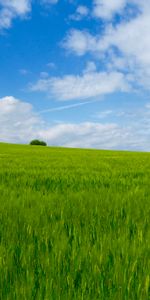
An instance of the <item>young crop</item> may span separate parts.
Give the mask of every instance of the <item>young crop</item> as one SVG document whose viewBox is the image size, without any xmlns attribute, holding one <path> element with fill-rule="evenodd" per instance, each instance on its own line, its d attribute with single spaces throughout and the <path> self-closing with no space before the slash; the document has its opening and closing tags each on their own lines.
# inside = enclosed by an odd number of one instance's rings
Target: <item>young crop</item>
<svg viewBox="0 0 150 300">
<path fill-rule="evenodd" d="M 125 300 L 150 300 L 150 187 L 149 183 L 150 155 L 146 153 L 136 153 L 53 148 L 48 148 L 0 144 L 0 299 L 17 300 L 24 299 L 55 300 L 98 300 L 114 299 Z"/>
</svg>

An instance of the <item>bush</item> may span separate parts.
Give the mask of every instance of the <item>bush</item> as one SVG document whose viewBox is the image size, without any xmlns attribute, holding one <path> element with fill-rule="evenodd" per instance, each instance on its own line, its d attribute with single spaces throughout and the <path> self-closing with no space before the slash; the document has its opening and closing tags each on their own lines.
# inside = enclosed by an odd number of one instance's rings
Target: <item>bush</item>
<svg viewBox="0 0 150 300">
<path fill-rule="evenodd" d="M 32 140 L 30 143 L 30 145 L 34 145 L 47 146 L 46 142 L 38 140 Z"/>
</svg>

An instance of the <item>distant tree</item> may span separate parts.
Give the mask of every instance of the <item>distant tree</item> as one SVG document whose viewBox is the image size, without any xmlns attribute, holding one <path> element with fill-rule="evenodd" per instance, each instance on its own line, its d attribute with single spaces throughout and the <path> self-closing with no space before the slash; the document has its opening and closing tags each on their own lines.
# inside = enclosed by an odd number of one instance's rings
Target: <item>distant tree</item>
<svg viewBox="0 0 150 300">
<path fill-rule="evenodd" d="M 30 143 L 30 145 L 34 145 L 47 146 L 46 142 L 35 139 L 34 141 L 33 139 Z"/>
</svg>

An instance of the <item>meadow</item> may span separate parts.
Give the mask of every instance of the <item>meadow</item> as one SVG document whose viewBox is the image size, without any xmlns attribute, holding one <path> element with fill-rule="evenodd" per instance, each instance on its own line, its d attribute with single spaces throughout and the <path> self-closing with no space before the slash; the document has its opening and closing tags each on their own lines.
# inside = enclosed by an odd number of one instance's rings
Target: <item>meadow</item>
<svg viewBox="0 0 150 300">
<path fill-rule="evenodd" d="M 150 300 L 150 153 L 142 153 L 72 149 L 35 146 L 0 144 L 0 299 L 17 300 L 104 300 L 110 299 L 117 300 Z"/>
</svg>

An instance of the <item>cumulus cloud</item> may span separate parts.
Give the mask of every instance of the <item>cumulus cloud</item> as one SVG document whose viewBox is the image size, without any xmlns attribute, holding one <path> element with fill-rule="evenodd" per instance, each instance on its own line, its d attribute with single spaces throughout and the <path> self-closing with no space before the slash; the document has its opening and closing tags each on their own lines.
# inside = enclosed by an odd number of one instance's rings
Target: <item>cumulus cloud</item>
<svg viewBox="0 0 150 300">
<path fill-rule="evenodd" d="M 57 124 L 46 129 L 39 131 L 39 137 L 47 141 L 48 145 L 54 145 L 68 147 L 86 148 L 105 149 L 117 149 L 140 150 L 149 151 L 150 143 L 148 138 L 150 131 L 150 123 L 144 125 L 141 128 L 136 126 L 132 127 L 130 126 L 122 127 L 118 124 L 114 123 L 87 122 L 86 122 L 77 123 L 63 123 Z"/>
<path fill-rule="evenodd" d="M 129 90 L 129 85 L 125 78 L 123 74 L 118 72 L 99 72 L 95 71 L 94 64 L 89 64 L 81 76 L 72 75 L 68 75 L 61 77 L 52 77 L 44 79 L 39 79 L 35 84 L 31 86 L 31 90 L 34 91 L 46 92 L 49 96 L 53 96 L 55 99 L 64 101 L 69 100 L 87 99 L 88 98 L 97 97 L 119 91 L 125 91 Z"/>
<path fill-rule="evenodd" d="M 149 119 L 150 115 L 149 104 L 143 109 L 142 113 L 138 111 L 133 112 L 135 117 L 128 115 L 133 121 L 127 119 L 124 127 L 116 123 L 110 123 L 90 122 L 70 123 L 46 124 L 38 114 L 34 110 L 31 104 L 9 96 L 0 99 L 0 141 L 18 143 L 29 143 L 30 140 L 34 138 L 44 139 L 49 145 L 72 147 L 107 149 L 118 149 L 141 150 L 149 150 L 150 144 L 149 138 L 150 130 L 150 123 Z M 107 114 L 112 113 L 112 111 L 108 111 Z M 136 121 L 138 116 L 138 124 Z"/>
<path fill-rule="evenodd" d="M 26 15 L 31 9 L 31 0 L 0 0 L 0 29 L 6 29 L 10 27 L 14 18 L 18 17 L 22 18 L 26 16 Z"/>
<path fill-rule="evenodd" d="M 149 4 L 149 0 L 111 0 L 107 1 L 103 0 L 93 0 L 93 15 L 94 17 L 103 19 L 106 21 L 111 21 L 113 17 L 117 14 L 118 15 L 122 15 L 122 18 L 125 19 L 129 19 L 135 15 L 139 13 L 150 9 Z"/>
<path fill-rule="evenodd" d="M 97 60 L 101 60 L 105 66 L 106 70 L 107 70 L 111 67 L 113 71 L 120 71 L 127 74 L 128 73 L 133 85 L 141 85 L 145 88 L 150 88 L 150 41 L 149 37 L 150 27 L 150 0 L 142 1 L 132 0 L 129 4 L 134 4 L 138 12 L 130 19 L 123 18 L 124 15 L 119 23 L 112 25 L 114 23 L 106 23 L 103 31 L 99 34 L 93 35 L 86 31 L 73 29 L 68 33 L 66 38 L 64 39 L 63 46 L 68 50 L 79 56 L 85 55 L 87 53 L 94 55 Z M 103 15 L 105 10 L 106 17 L 111 17 L 112 13 L 116 12 L 129 3 L 126 1 L 113 1 L 115 0 L 108 1 L 96 0 L 95 5 L 100 5 L 100 13 L 97 9 L 97 15 Z M 109 10 L 108 8 L 114 7 L 114 10 Z"/>
<path fill-rule="evenodd" d="M 94 16 L 105 19 L 110 19 L 112 18 L 114 14 L 121 12 L 124 8 L 126 4 L 127 1 L 125 0 L 108 0 L 110 1 L 102 0 L 94 0 L 94 7 L 93 12 Z"/>
<path fill-rule="evenodd" d="M 71 29 L 62 43 L 62 46 L 66 49 L 80 56 L 84 55 L 87 51 L 88 52 L 96 51 L 98 38 L 92 35 L 86 31 L 76 30 L 77 29 Z"/>
<path fill-rule="evenodd" d="M 37 130 L 37 126 L 42 126 L 42 122 L 43 123 L 40 119 L 33 111 L 32 105 L 28 103 L 19 100 L 11 96 L 6 96 L 8 97 L 1 98 L 0 101 L 0 140 L 2 141 L 13 142 L 24 142 L 33 137 Z"/>
<path fill-rule="evenodd" d="M 66 124 L 64 123 L 55 125 L 53 128 L 46 130 L 40 132 L 40 135 L 54 144 L 57 144 L 59 140 L 60 145 L 63 145 L 67 147 L 76 147 L 89 148 L 93 147 L 95 148 L 99 148 L 103 146 L 104 148 L 111 147 L 115 144 L 115 139 L 113 142 L 113 140 L 118 134 L 119 129 L 117 125 L 115 124 L 104 124 L 88 122 L 84 122 L 84 123 L 77 124 L 71 123 Z M 112 137 L 110 140 L 110 136 Z"/>
<path fill-rule="evenodd" d="M 70 14 L 70 19 L 77 21 L 79 21 L 88 16 L 89 14 L 89 10 L 87 6 L 79 5 L 81 6 L 78 6 L 75 13 L 71 15 Z"/>
<path fill-rule="evenodd" d="M 96 72 L 97 68 L 95 62 L 91 61 L 88 61 L 85 69 L 83 72 L 84 73 L 89 73 Z"/>
<path fill-rule="evenodd" d="M 13 20 L 18 17 L 21 18 L 25 18 L 30 11 L 31 11 L 32 5 L 32 0 L 0 0 L 0 29 L 7 29 L 11 27 L 12 23 Z M 55 4 L 59 1 L 57 0 L 41 0 L 41 4 L 45 5 L 48 4 Z"/>
</svg>

